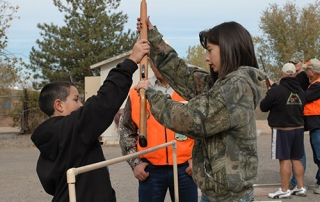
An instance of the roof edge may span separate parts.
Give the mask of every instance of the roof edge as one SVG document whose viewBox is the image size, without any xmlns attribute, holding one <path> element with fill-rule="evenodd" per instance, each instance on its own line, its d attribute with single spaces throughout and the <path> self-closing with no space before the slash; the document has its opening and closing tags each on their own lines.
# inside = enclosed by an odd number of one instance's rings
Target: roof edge
<svg viewBox="0 0 320 202">
<path fill-rule="evenodd" d="M 90 69 L 96 69 L 106 64 L 114 61 L 118 59 L 122 58 L 131 54 L 132 52 L 132 50 L 126 52 L 113 57 L 97 63 L 92 65 L 90 65 Z"/>
</svg>

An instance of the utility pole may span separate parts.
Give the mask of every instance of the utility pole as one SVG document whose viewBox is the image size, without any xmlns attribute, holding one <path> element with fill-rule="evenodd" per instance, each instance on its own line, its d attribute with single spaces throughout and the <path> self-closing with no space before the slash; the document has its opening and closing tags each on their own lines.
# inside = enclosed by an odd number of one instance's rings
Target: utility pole
<svg viewBox="0 0 320 202">
<path fill-rule="evenodd" d="M 22 131 L 22 129 L 20 130 L 24 133 L 23 134 L 29 131 L 28 126 L 29 113 L 28 104 L 28 94 L 27 89 L 23 89 L 24 96 L 22 97 L 24 97 L 23 104 L 23 113 L 22 115 L 24 120 L 24 124 L 22 125 L 23 129 Z"/>
</svg>

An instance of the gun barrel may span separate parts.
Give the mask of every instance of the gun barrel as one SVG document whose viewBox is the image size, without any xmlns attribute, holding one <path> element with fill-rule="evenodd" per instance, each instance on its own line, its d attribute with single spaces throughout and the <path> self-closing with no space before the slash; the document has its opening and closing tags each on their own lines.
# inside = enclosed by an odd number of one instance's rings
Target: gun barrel
<svg viewBox="0 0 320 202">
<path fill-rule="evenodd" d="M 267 77 L 267 73 L 265 67 L 262 57 L 262 55 L 260 55 L 260 59 L 262 64 L 263 69 L 266 75 L 265 77 L 267 88 L 269 89 L 271 86 L 269 78 Z"/>
</svg>

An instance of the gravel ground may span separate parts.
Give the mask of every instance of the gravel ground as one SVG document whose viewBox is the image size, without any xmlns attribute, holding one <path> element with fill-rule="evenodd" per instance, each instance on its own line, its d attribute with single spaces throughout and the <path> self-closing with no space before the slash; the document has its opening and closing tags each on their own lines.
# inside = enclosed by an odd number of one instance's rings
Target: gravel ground
<svg viewBox="0 0 320 202">
<path fill-rule="evenodd" d="M 32 134 L 28 134 L 20 135 L 15 132 L 10 131 L 6 133 L 5 132 L 0 130 L 0 148 L 25 148 L 34 147 L 34 146 L 30 138 Z M 256 120 L 258 132 L 261 136 L 262 135 L 270 134 L 270 128 L 265 120 Z"/>
<path fill-rule="evenodd" d="M 31 136 L 30 134 L 22 135 L 4 134 L 0 134 L 0 148 L 29 148 L 34 147 L 34 146 L 30 138 Z"/>
<path fill-rule="evenodd" d="M 0 129 L 0 163 L 1 161 L 0 171 L 1 175 L 0 180 L 0 201 L 27 202 L 35 202 L 50 201 L 52 197 L 45 193 L 39 181 L 35 171 L 35 167 L 39 152 L 34 146 L 30 139 L 30 135 L 18 135 L 14 133 L 4 133 Z M 279 164 L 277 160 L 271 160 L 270 155 L 270 129 L 265 121 L 257 121 L 257 129 L 260 135 L 258 138 L 258 146 L 259 164 L 257 184 L 276 184 L 280 183 Z M 126 162 L 122 162 L 110 166 L 111 180 L 113 186 L 116 191 L 118 202 L 131 202 L 138 201 L 137 190 L 137 180 L 133 177 L 131 169 Z M 309 141 L 309 135 L 305 134 L 305 146 L 307 157 L 307 170 L 305 178 L 305 186 L 312 185 L 315 181 L 314 177 L 317 169 L 312 159 L 312 153 Z M 281 201 L 279 200 L 273 200 L 268 198 L 267 193 L 277 191 L 278 186 L 260 186 L 255 188 L 255 201 Z M 106 159 L 116 158 L 121 156 L 121 152 L 119 146 L 112 146 L 104 145 L 102 146 Z M 290 201 L 314 202 L 319 201 L 319 195 L 313 194 L 312 190 L 308 190 L 308 197 L 299 197 L 293 196 Z M 164 202 L 171 200 L 167 197 Z"/>
</svg>

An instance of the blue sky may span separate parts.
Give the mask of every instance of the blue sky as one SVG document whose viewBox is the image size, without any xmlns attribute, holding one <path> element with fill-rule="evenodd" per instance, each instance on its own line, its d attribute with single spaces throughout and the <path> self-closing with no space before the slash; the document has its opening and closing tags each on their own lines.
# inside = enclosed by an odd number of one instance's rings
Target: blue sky
<svg viewBox="0 0 320 202">
<path fill-rule="evenodd" d="M 147 0 L 148 8 L 148 14 L 152 23 L 157 26 L 164 37 L 178 53 L 181 57 L 185 57 L 188 47 L 199 44 L 198 35 L 199 31 L 210 28 L 223 22 L 230 21 L 236 21 L 241 24 L 254 36 L 261 35 L 258 25 L 262 11 L 266 9 L 271 2 L 283 6 L 288 0 L 226 0 L 222 1 L 212 0 Z M 28 63 L 30 52 L 33 45 L 37 48 L 36 40 L 41 39 L 37 25 L 39 23 L 51 23 L 63 26 L 63 16 L 53 4 L 53 0 L 10 0 L 12 5 L 20 5 L 17 15 L 21 18 L 13 20 L 12 25 L 7 34 L 9 38 L 9 45 L 7 50 L 22 58 Z M 125 26 L 126 29 L 136 30 L 136 20 L 139 15 L 140 4 L 141 0 L 122 0 L 119 9 L 129 16 L 128 22 Z M 295 2 L 298 6 L 302 7 L 315 2 L 315 0 L 296 0 L 290 2 Z"/>
</svg>

